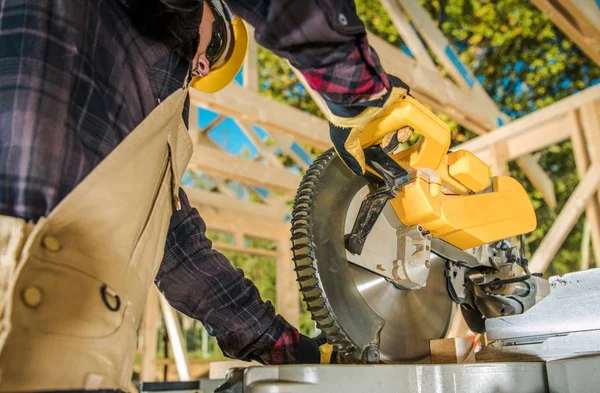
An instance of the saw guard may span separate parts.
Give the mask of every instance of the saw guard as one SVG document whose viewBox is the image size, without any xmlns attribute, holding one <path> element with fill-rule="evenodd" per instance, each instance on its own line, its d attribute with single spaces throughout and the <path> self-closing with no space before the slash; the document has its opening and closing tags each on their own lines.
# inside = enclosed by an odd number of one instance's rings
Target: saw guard
<svg viewBox="0 0 600 393">
<path fill-rule="evenodd" d="M 536 217 L 528 196 L 523 188 L 515 179 L 505 176 L 493 178 L 492 184 L 493 192 L 474 195 L 447 195 L 441 194 L 437 197 L 432 196 L 430 190 L 430 183 L 419 178 L 405 186 L 391 202 L 401 221 L 408 226 L 421 224 L 431 232 L 434 237 L 440 238 L 462 249 L 467 249 L 515 235 L 532 231 L 536 226 Z"/>
</svg>

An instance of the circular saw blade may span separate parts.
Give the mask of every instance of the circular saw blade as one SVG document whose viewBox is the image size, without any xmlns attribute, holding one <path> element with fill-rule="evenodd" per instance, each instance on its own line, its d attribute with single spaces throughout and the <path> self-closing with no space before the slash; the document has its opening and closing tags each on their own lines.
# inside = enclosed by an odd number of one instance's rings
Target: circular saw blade
<svg viewBox="0 0 600 393">
<path fill-rule="evenodd" d="M 432 267 L 426 288 L 414 291 L 399 289 L 381 276 L 348 262 L 348 256 L 344 246 L 344 236 L 357 212 L 356 204 L 362 201 L 361 192 L 366 194 L 369 181 L 364 177 L 356 176 L 348 170 L 331 149 L 321 155 L 307 171 L 298 189 L 292 215 L 292 248 L 298 279 L 308 310 L 331 344 L 339 351 L 360 362 L 364 350 L 373 344 L 379 344 L 382 360 L 391 362 L 414 361 L 426 358 L 429 353 L 429 340 L 445 337 L 450 325 L 453 307 L 446 290 L 444 278 L 444 259 L 432 257 Z M 395 224 L 387 207 L 367 239 L 361 258 L 396 258 Z"/>
<path fill-rule="evenodd" d="M 388 266 L 389 262 L 396 259 L 397 230 L 403 227 L 388 201 L 366 240 L 361 255 L 354 255 L 347 251 L 346 256 L 349 262 L 352 276 L 361 295 L 366 302 L 379 316 L 385 320 L 385 324 L 380 334 L 380 354 L 383 361 L 395 362 L 424 360 L 429 354 L 429 340 L 444 338 L 449 329 L 453 315 L 454 306 L 446 288 L 445 267 L 446 261 L 433 254 L 431 258 L 431 267 L 426 286 L 422 289 L 412 290 L 399 289 L 381 276 L 354 263 L 362 262 L 372 266 Z M 350 233 L 362 202 L 370 191 L 368 186 L 364 186 L 354 196 L 348 208 L 345 225 L 345 233 Z"/>
</svg>

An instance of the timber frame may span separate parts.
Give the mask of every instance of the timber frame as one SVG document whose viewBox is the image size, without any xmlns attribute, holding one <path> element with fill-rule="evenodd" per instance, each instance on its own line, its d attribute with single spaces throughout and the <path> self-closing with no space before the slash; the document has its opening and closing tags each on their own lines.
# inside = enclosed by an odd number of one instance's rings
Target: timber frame
<svg viewBox="0 0 600 393">
<path fill-rule="evenodd" d="M 589 267 L 590 239 L 596 261 L 600 261 L 600 86 L 592 87 L 519 119 L 512 121 L 498 109 L 474 76 L 459 59 L 457 54 L 417 0 L 380 0 L 415 58 L 411 57 L 369 32 L 370 43 L 377 51 L 387 71 L 397 75 L 409 84 L 415 97 L 438 113 L 442 113 L 480 136 L 455 148 L 472 151 L 488 164 L 496 175 L 506 173 L 508 161 L 516 161 L 551 208 L 556 206 L 553 182 L 538 164 L 535 153 L 551 145 L 571 139 L 580 182 L 531 260 L 531 270 L 541 272 L 545 270 L 582 214 L 586 213 L 582 267 Z M 252 41 L 243 71 L 244 85 L 233 83 L 214 95 L 191 90 L 190 130 L 195 146 L 189 169 L 209 176 L 217 186 L 215 191 L 186 188 L 191 202 L 199 211 L 209 229 L 233 234 L 234 243 L 215 243 L 214 248 L 277 258 L 276 304 L 278 312 L 293 324 L 298 324 L 299 300 L 290 247 L 289 201 L 294 195 L 301 176 L 284 167 L 276 152 L 292 159 L 302 170 L 307 168 L 306 152 L 298 149 L 299 143 L 323 150 L 330 148 L 328 124 L 323 120 L 258 94 L 257 45 Z M 157 328 L 160 309 L 170 338 L 179 379 L 191 379 L 183 337 L 174 311 L 156 290 L 151 289 L 143 318 L 140 380 L 151 381 L 156 379 Z M 600 65 L 600 6 L 593 0 L 531 0 L 594 61 Z M 226 118 L 231 118 L 258 152 L 253 160 L 229 154 L 206 135 Z M 245 186 L 259 203 L 240 199 L 227 185 L 232 181 Z M 244 237 L 264 238 L 275 243 L 276 249 L 253 248 L 245 246 Z M 218 113 L 218 117 L 201 129 L 197 117 L 200 109 Z M 431 51 L 454 80 L 445 79 L 437 70 L 426 48 Z M 308 86 L 300 74 L 294 70 L 323 112 L 327 111 L 322 101 Z M 257 126 L 266 131 L 272 143 L 266 143 L 255 131 Z M 257 187 L 270 191 L 266 196 L 253 191 Z"/>
</svg>

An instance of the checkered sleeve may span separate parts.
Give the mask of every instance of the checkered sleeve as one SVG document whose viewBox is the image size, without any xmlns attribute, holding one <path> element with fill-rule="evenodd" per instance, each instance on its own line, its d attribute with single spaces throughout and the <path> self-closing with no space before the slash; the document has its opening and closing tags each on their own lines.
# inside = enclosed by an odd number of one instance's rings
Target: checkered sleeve
<svg viewBox="0 0 600 393">
<path fill-rule="evenodd" d="M 234 12 L 254 26 L 257 42 L 287 60 L 303 73 L 311 87 L 323 96 L 326 100 L 335 104 L 348 105 L 367 100 L 384 92 L 391 85 L 375 51 L 369 46 L 364 25 L 357 15 L 354 0 L 288 0 L 284 1 L 268 0 L 229 0 L 228 3 Z"/>
<path fill-rule="evenodd" d="M 206 236 L 206 227 L 197 210 L 191 207 L 185 193 L 181 189 L 180 194 L 182 209 L 174 212 L 171 219 L 164 257 L 155 281 L 159 289 L 174 308 L 182 313 L 203 323 L 210 335 L 215 336 L 222 351 L 228 357 L 244 360 L 255 360 L 265 364 L 270 364 L 293 361 L 297 345 L 281 345 L 282 340 L 289 344 L 297 334 L 297 330 L 282 317 L 276 314 L 273 305 L 268 301 L 263 301 L 255 285 L 245 277 L 243 271 L 235 268 L 223 255 L 212 248 L 212 243 Z"/>
</svg>

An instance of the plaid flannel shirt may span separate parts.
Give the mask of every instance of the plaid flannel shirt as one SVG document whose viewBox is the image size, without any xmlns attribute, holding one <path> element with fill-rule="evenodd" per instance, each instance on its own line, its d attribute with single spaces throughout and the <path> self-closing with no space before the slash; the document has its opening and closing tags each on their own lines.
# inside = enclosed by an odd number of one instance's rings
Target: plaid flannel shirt
<svg viewBox="0 0 600 393">
<path fill-rule="evenodd" d="M 0 214 L 36 221 L 49 213 L 162 101 L 180 86 L 189 70 L 198 37 L 191 37 L 184 43 L 143 36 L 130 20 L 131 0 L 70 1 L 8 0 L 1 3 L 0 12 Z M 175 309 L 202 322 L 227 356 L 266 363 L 283 363 L 297 361 L 299 332 L 276 313 L 271 303 L 262 300 L 255 286 L 221 254 L 213 249 L 205 233 L 206 225 L 181 190 L 182 210 L 173 212 L 163 260 L 155 283 Z M 289 60 L 303 72 L 311 86 L 331 102 L 343 104 L 355 102 L 384 89 L 389 83 L 374 52 L 368 46 L 363 25 L 356 14 L 352 0 L 228 0 L 232 10 L 254 26 L 258 42 Z M 202 15 L 189 15 L 198 25 Z"/>
</svg>

